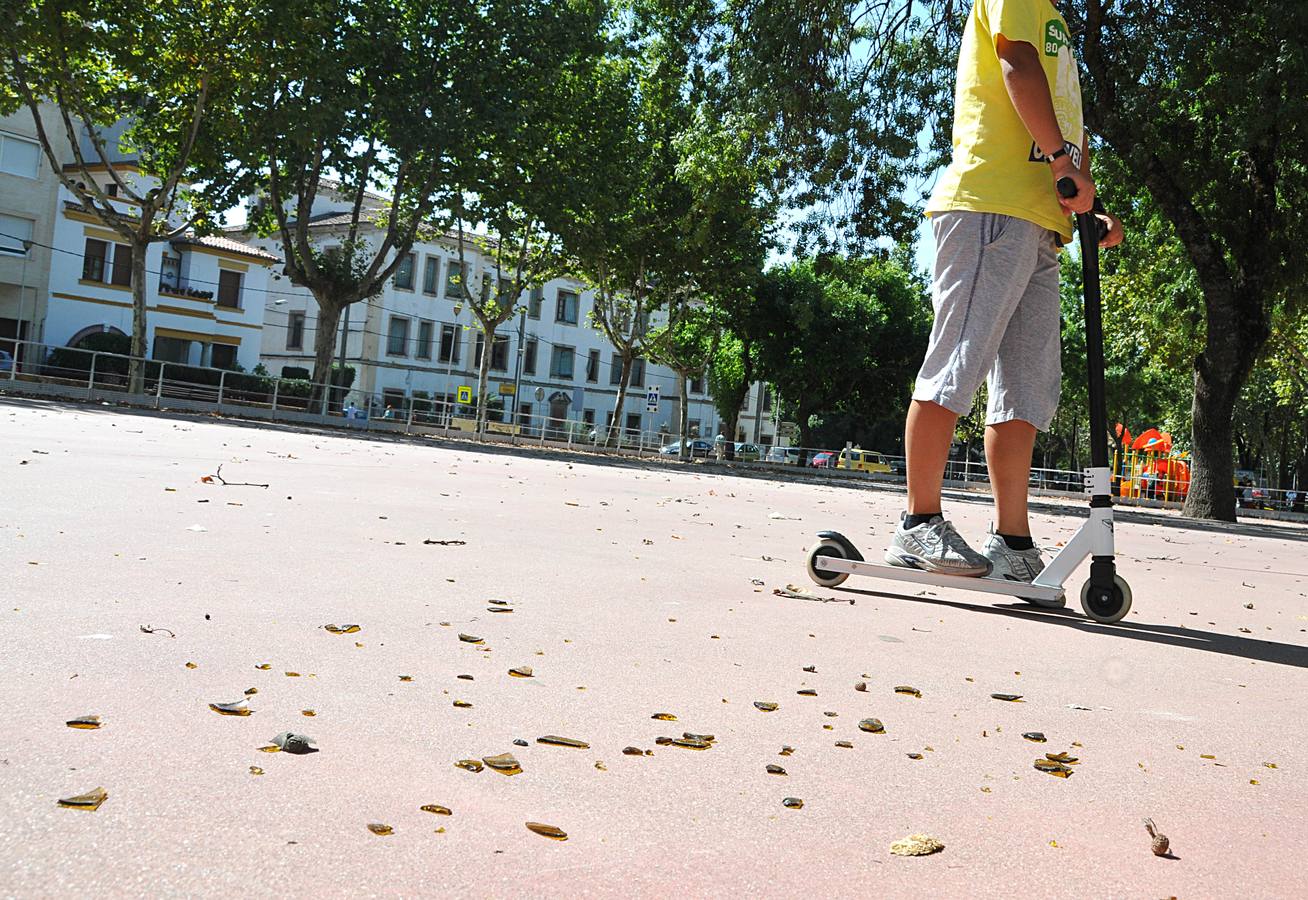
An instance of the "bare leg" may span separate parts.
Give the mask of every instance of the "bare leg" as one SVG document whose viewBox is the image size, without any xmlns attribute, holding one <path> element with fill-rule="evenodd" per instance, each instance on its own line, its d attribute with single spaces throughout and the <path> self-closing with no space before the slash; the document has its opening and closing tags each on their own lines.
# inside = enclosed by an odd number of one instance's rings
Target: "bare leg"
<svg viewBox="0 0 1308 900">
<path fill-rule="evenodd" d="M 910 515 L 941 512 L 941 486 L 958 415 L 934 402 L 913 400 L 910 406 L 905 429 L 905 446 L 908 489 L 908 511 Z"/>
<path fill-rule="evenodd" d="M 998 519 L 996 529 L 997 533 L 1013 536 L 1030 536 L 1028 517 L 1028 496 L 1029 479 L 1036 429 L 1029 423 L 1018 419 L 986 427 L 985 447 L 992 492 L 996 503 Z"/>
</svg>

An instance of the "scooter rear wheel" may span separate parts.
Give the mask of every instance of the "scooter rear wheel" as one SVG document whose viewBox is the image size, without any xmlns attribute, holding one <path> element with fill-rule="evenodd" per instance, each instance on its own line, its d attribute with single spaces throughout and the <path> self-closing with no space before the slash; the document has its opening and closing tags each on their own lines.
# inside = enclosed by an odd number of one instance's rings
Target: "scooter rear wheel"
<svg viewBox="0 0 1308 900">
<path fill-rule="evenodd" d="M 1098 622 L 1109 624 L 1117 622 L 1126 616 L 1130 610 L 1132 602 L 1132 595 L 1129 585 L 1121 576 L 1115 574 L 1112 588 L 1094 587 L 1089 579 L 1084 583 L 1081 592 L 1081 604 L 1086 615 Z"/>
<path fill-rule="evenodd" d="M 831 539 L 822 539 L 808 550 L 806 562 L 806 569 L 809 576 L 812 581 L 822 587 L 836 587 L 846 581 L 849 575 L 845 573 L 828 572 L 817 568 L 814 561 L 819 557 L 823 556 L 844 559 L 848 558 L 840 543 Z"/>
</svg>

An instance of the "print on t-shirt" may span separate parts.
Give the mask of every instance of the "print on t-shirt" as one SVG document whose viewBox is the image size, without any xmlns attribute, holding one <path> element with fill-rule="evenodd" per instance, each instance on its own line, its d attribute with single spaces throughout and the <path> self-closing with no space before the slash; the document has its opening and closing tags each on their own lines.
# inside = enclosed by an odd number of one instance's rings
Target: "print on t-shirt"
<svg viewBox="0 0 1308 900">
<path fill-rule="evenodd" d="M 1081 130 L 1081 96 L 1079 80 L 1071 39 L 1062 21 L 1053 18 L 1046 22 L 1044 30 L 1043 52 L 1046 56 L 1058 58 L 1056 82 L 1050 85 L 1053 104 L 1060 131 L 1064 134 L 1078 134 Z M 1064 147 L 1074 167 L 1080 169 L 1082 160 L 1081 145 L 1065 140 Z M 1048 162 L 1048 158 L 1042 154 L 1037 144 L 1033 140 L 1029 157 L 1030 162 Z"/>
</svg>

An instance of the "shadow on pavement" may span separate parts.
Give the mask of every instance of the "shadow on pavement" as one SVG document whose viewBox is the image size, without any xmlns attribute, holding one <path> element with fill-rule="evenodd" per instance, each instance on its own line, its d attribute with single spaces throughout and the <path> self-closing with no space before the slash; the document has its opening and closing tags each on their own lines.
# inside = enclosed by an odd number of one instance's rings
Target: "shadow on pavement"
<svg viewBox="0 0 1308 900">
<path fill-rule="evenodd" d="M 1050 610 L 1015 604 L 983 605 L 915 595 L 841 587 L 838 591 L 868 596 L 948 607 L 967 611 L 1011 617 L 1068 627 L 1087 632 L 1210 652 L 1252 660 L 1308 669 L 1308 648 L 1297 645 L 1169 625 L 1121 622 L 1110 625 L 1094 622 L 1072 609 Z"/>
</svg>

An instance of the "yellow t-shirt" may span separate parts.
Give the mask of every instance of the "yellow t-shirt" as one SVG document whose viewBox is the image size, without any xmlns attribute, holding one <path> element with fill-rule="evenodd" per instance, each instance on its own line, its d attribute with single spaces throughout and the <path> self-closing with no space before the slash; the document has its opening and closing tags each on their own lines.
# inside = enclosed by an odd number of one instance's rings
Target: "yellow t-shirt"
<svg viewBox="0 0 1308 900">
<path fill-rule="evenodd" d="M 1048 80 L 1059 126 L 1073 164 L 1080 166 L 1083 135 L 1082 106 L 1078 70 L 1065 20 L 1049 0 L 975 0 L 963 37 L 957 72 L 952 162 L 940 178 L 927 208 L 927 214 L 954 209 L 1005 214 L 1028 220 L 1059 233 L 1070 241 L 1073 226 L 1058 204 L 1050 168 L 1014 108 L 1004 84 L 996 46 L 996 35 L 1035 46 Z"/>
</svg>

